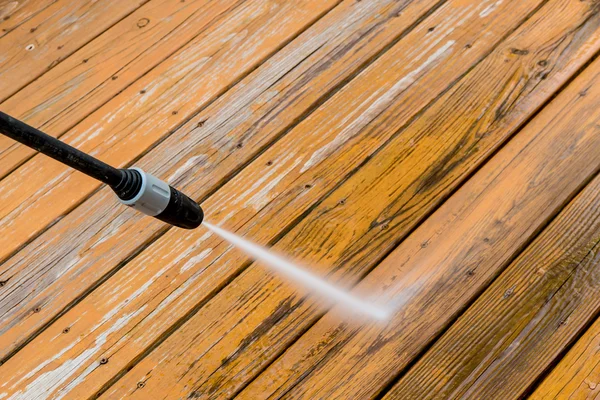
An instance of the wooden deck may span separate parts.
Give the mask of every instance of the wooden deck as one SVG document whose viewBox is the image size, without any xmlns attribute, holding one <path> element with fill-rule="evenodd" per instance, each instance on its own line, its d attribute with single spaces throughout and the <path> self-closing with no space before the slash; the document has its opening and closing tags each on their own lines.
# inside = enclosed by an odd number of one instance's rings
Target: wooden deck
<svg viewBox="0 0 600 400">
<path fill-rule="evenodd" d="M 381 399 L 465 398 L 470 399 L 568 399 L 600 397 L 600 59 L 600 2 L 591 0 L 0 0 L 0 109 L 115 166 L 140 166 L 200 201 L 209 221 L 289 256 L 332 281 L 378 300 L 403 299 L 390 322 L 358 321 L 273 274 L 202 227 L 194 231 L 175 229 L 120 205 L 108 187 L 0 136 L 0 391 L 0 399 L 224 399 L 228 398 Z"/>
</svg>

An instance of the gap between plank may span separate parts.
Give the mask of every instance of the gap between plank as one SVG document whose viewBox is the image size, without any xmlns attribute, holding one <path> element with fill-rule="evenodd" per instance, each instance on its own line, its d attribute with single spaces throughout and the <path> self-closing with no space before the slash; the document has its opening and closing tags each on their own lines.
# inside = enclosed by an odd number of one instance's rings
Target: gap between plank
<svg viewBox="0 0 600 400">
<path fill-rule="evenodd" d="M 591 315 L 588 321 L 583 324 L 572 338 L 563 348 L 554 359 L 552 359 L 544 369 L 540 373 L 524 390 L 520 397 L 523 398 L 529 398 L 535 391 L 538 387 L 562 360 L 564 357 L 571 349 L 591 327 L 600 316 L 600 308 L 596 312 Z M 588 256 L 598 250 L 599 244 L 597 241 L 596 243 L 582 259 L 577 267 L 569 275 L 562 284 L 552 295 L 553 298 L 579 269 L 581 263 L 583 263 Z"/>
<path fill-rule="evenodd" d="M 587 322 L 582 325 L 577 333 L 573 337 L 564 347 L 553 360 L 551 360 L 548 364 L 540 373 L 527 387 L 522 393 L 521 398 L 530 398 L 531 396 L 548 376 L 558 365 L 563 359 L 588 331 L 592 326 L 600 317 L 600 308 L 594 313 L 592 314 Z M 593 249 L 585 256 L 587 257 L 594 249 Z M 594 246 L 598 248 L 598 245 Z"/>
</svg>

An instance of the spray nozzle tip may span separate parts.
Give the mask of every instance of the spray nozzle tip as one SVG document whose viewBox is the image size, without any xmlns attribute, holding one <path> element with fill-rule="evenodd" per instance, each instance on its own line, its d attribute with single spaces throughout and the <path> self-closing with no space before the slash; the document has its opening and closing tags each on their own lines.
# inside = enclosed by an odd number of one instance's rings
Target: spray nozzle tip
<svg viewBox="0 0 600 400">
<path fill-rule="evenodd" d="M 173 187 L 170 187 L 171 195 L 169 203 L 163 212 L 155 217 L 174 226 L 187 229 L 194 229 L 198 227 L 203 223 L 204 215 L 202 208 L 193 200 Z"/>
<path fill-rule="evenodd" d="M 162 221 L 181 228 L 194 229 L 201 225 L 204 215 L 202 208 L 193 200 L 178 190 L 152 175 L 145 172 L 139 168 L 123 170 L 123 180 L 113 188 L 122 203 Z"/>
</svg>

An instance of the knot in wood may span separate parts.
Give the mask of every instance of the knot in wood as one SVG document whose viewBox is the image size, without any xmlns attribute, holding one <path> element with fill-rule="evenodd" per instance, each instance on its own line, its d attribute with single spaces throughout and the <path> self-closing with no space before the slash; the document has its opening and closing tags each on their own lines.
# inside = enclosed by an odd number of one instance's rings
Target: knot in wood
<svg viewBox="0 0 600 400">
<path fill-rule="evenodd" d="M 141 18 L 137 23 L 138 28 L 142 28 L 148 25 L 150 21 L 148 18 Z"/>
</svg>

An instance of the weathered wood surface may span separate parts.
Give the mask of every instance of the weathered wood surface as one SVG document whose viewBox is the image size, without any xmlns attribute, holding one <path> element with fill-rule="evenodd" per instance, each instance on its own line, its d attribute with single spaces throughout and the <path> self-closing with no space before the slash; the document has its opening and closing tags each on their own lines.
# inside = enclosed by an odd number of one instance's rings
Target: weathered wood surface
<svg viewBox="0 0 600 400">
<path fill-rule="evenodd" d="M 76 124 L 179 49 L 209 26 L 221 23 L 220 19 L 240 2 L 232 0 L 207 2 L 200 0 L 182 2 L 178 0 L 155 0 L 146 4 L 105 32 L 0 105 L 1 110 L 55 137 L 59 137 Z M 36 152 L 3 136 L 0 139 L 0 177 L 4 177 Z"/>
<path fill-rule="evenodd" d="M 4 101 L 23 87 L 123 18 L 149 0 L 126 0 L 114 1 L 108 0 L 88 1 L 58 0 L 11 31 L 0 37 L 0 101 Z"/>
<path fill-rule="evenodd" d="M 25 246 L 0 266 L 0 398 L 122 398 L 216 398 L 317 397 L 336 398 L 519 397 L 531 391 L 597 315 L 600 176 L 598 118 L 600 60 L 593 63 L 573 82 L 568 82 L 600 48 L 598 8 L 594 1 L 530 0 L 520 2 L 451 0 L 287 2 L 272 0 L 236 1 L 143 0 L 115 20 L 110 8 L 83 2 L 72 8 L 85 21 L 101 21 L 91 29 L 83 28 L 72 49 L 8 99 L 0 107 L 118 166 L 136 163 L 202 201 L 210 220 L 300 260 L 331 279 L 382 299 L 417 281 L 391 324 L 373 325 L 352 319 L 308 295 L 268 272 L 201 228 L 195 233 L 173 229 L 118 205 L 110 191 L 67 171 L 37 155 L 0 183 L 0 190 L 17 189 L 0 201 L 0 259 Z M 597 322 L 538 387 L 532 398 L 594 397 L 597 393 Z M 23 27 L 40 17 L 56 30 L 57 15 L 66 12 L 66 0 L 0 2 L 0 41 L 33 35 Z M 30 158 L 32 152 L 0 140 L 0 178 Z M 520 132 L 521 125 L 567 82 L 567 89 Z M 53 180 L 60 187 L 34 203 L 40 183 Z M 471 178 L 471 174 L 514 133 L 515 137 Z"/>
<path fill-rule="evenodd" d="M 600 346 L 600 320 L 596 320 L 591 326 L 552 370 L 531 395 L 529 399 L 594 399 L 598 397 L 600 385 L 600 358 L 598 350 Z M 584 290 L 590 290 L 591 294 L 596 293 L 596 297 L 591 300 L 597 308 L 597 275 L 598 265 L 589 273 L 594 275 L 596 286 L 585 282 L 586 286 Z M 574 311 L 578 314 L 583 312 L 584 304 L 577 304 Z M 598 248 L 596 247 L 590 253 L 590 257 L 598 257 Z M 564 322 L 570 323 L 571 315 Z"/>
<path fill-rule="evenodd" d="M 273 397 L 284 394 L 289 398 L 370 398 L 385 388 L 404 367 L 503 269 L 528 241 L 600 168 L 600 160 L 594 156 L 600 149 L 600 137 L 597 124 L 600 119 L 600 61 L 596 61 L 430 217 L 425 221 L 357 286 L 356 291 L 401 305 L 393 319 L 385 324 L 351 323 L 338 312 L 330 312 L 321 318 L 238 396 L 251 399 Z M 287 298 L 283 294 L 271 293 L 268 303 Z M 143 360 L 136 367 L 139 379 L 144 377 Z M 286 307 L 305 309 L 293 302 Z"/>
<path fill-rule="evenodd" d="M 204 198 L 218 187 L 232 172 L 242 167 L 273 140 L 277 138 L 365 63 L 436 3 L 431 0 L 397 4 L 393 1 L 363 2 L 345 1 L 310 29 L 211 106 L 192 119 L 139 163 L 142 167 L 170 181 L 195 198 Z M 3 358 L 33 333 L 42 327 L 66 306 L 83 295 L 90 286 L 164 231 L 164 224 L 117 205 L 110 190 L 105 189 L 66 217 L 5 264 L 0 277 L 2 293 L 0 335 L 2 342 L 0 353 Z M 39 306 L 42 312 L 31 313 Z M 80 226 L 90 227 L 81 232 Z"/>
<path fill-rule="evenodd" d="M 521 398 L 566 347 L 600 310 L 600 254 L 598 250 L 600 239 L 600 177 L 597 177 L 507 269 L 448 330 L 420 360 L 410 369 L 387 395 L 386 399 L 472 398 L 495 398 L 502 399 Z M 550 380 L 555 385 L 559 380 L 555 377 Z M 547 399 L 552 396 L 540 396 Z"/>
<path fill-rule="evenodd" d="M 573 31 L 588 15 L 585 6 L 566 19 L 565 26 L 558 26 L 552 17 L 565 3 L 557 2 L 541 10 L 539 19 L 535 18 L 477 68 L 458 87 L 442 98 L 422 116 L 304 219 L 274 248 L 281 253 L 293 255 L 308 264 L 331 268 L 347 280 L 357 279 L 412 227 L 477 164 L 477 160 L 510 133 L 510 127 L 522 122 L 536 107 L 528 89 L 539 84 L 539 60 L 556 60 L 546 52 L 559 55 L 563 48 L 549 47 L 547 43 L 567 43 L 577 36 Z M 266 277 L 263 268 L 253 267 L 232 282 L 168 339 L 106 393 L 106 398 L 118 398 L 124 395 L 136 395 L 142 398 L 149 393 L 176 398 L 186 396 L 222 398 L 230 395 L 245 384 L 319 316 L 311 304 L 302 304 L 295 290 L 286 290 L 277 278 Z M 241 233 L 265 244 L 263 231 L 272 229 L 274 223 L 265 219 L 242 228 Z M 455 154 L 447 163 L 460 160 L 447 175 L 436 173 L 436 160 L 444 160 L 447 154 Z M 530 49 L 528 57 L 512 59 L 512 65 L 503 62 L 512 49 Z M 424 156 L 441 143 L 449 147 L 429 158 Z M 219 265 L 232 266 L 229 257 L 218 259 Z M 433 177 L 422 170 L 435 173 L 435 184 L 425 186 Z M 262 387 L 247 397 L 259 396 L 266 387 Z M 538 38 L 541 31 L 549 33 L 543 42 Z M 506 80 L 488 81 L 489 74 Z M 537 76 L 527 83 L 518 77 Z M 598 40 L 592 22 L 589 33 Z M 204 244 L 200 249 L 212 248 L 212 244 Z M 358 398 L 348 394 L 341 398 Z M 286 214 L 280 211 L 272 217 Z M 474 152 L 474 144 L 480 147 Z"/>
<path fill-rule="evenodd" d="M 229 247 L 202 232 L 194 233 L 171 231 L 135 259 L 60 319 L 3 366 L 4 371 L 23 371 L 32 369 L 23 363 L 38 367 L 41 359 L 53 359 L 46 354 L 34 354 L 33 349 L 44 348 L 48 340 L 67 350 L 61 355 L 58 347 L 52 350 L 57 357 L 51 366 L 45 365 L 23 385 L 44 384 L 44 373 L 56 372 L 60 382 L 75 397 L 93 394 L 99 382 L 104 382 L 135 361 L 136 357 L 162 335 L 170 333 L 165 330 L 226 282 L 233 273 L 245 264 L 243 255 L 227 251 Z M 401 96 L 392 100 L 368 128 L 370 135 L 338 144 L 315 165 L 310 165 L 306 172 L 298 171 L 313 158 L 310 149 L 319 150 L 325 142 L 335 139 L 337 135 L 328 137 L 323 134 L 347 114 L 332 118 L 331 107 L 353 98 L 359 104 L 372 93 L 360 94 L 366 90 L 363 82 L 379 82 L 374 78 L 381 68 L 397 80 L 406 75 L 401 68 L 416 68 L 398 61 L 399 54 L 406 54 L 402 41 L 361 75 L 258 159 L 208 201 L 206 207 L 216 219 L 225 219 L 261 242 L 271 241 L 336 183 L 338 177 L 358 163 L 404 124 L 402 120 L 392 122 L 390 116 L 401 114 L 397 107 L 417 106 Z M 454 25 L 456 35 L 464 41 L 456 44 L 461 49 L 480 34 L 479 46 L 483 46 L 488 35 L 475 21 L 481 20 L 486 29 L 501 29 L 502 23 L 488 23 L 487 18 L 502 20 L 508 9 L 500 7 L 481 17 L 475 12 L 472 19 L 465 19 L 465 28 L 462 32 Z M 428 80 L 451 81 L 446 74 L 455 73 L 456 68 L 468 58 L 467 54 L 461 52 L 433 68 L 411 87 L 410 97 L 422 98 L 433 87 Z M 429 32 L 431 20 L 427 20 L 406 37 L 406 41 L 428 35 L 433 43 L 440 37 L 448 38 L 444 23 L 437 24 L 435 31 Z M 79 366 L 75 372 L 55 367 L 77 354 L 85 354 L 84 358 L 76 358 Z M 249 189 L 251 182 L 261 182 L 259 172 L 269 167 L 268 181 L 262 182 L 269 191 L 257 185 L 244 194 L 239 185 Z M 357 110 L 351 106 L 344 109 L 355 118 L 363 116 L 369 105 Z M 96 326 L 100 315 L 108 316 L 102 326 Z M 535 86 L 544 80 L 539 75 L 530 83 Z M 143 291 L 137 290 L 134 282 L 144 282 Z M 434 14 L 431 18 L 448 17 L 448 8 L 444 14 Z M 561 65 L 570 64 L 569 60 L 556 57 Z M 529 59 L 530 66 L 538 69 L 537 60 Z M 506 55 L 513 54 L 506 50 L 500 59 L 503 65 Z M 84 334 L 82 339 L 73 345 L 73 338 Z M 68 335 L 60 335 L 65 326 L 69 327 Z M 521 5 L 535 10 L 535 3 Z M 109 363 L 97 363 L 103 356 Z M 387 92 L 373 86 L 372 91 Z M 333 132 L 343 132 L 342 125 Z M 582 46 L 589 52 L 591 45 Z M 394 70 L 388 65 L 395 62 Z M 435 54 L 437 49 L 427 49 Z M 300 154 L 294 152 L 308 149 Z M 439 29 L 439 36 L 433 33 Z"/>
<path fill-rule="evenodd" d="M 0 0 L 0 38 L 15 29 L 30 18 L 43 11 L 58 0 Z"/>
<path fill-rule="evenodd" d="M 252 0 L 236 9 L 218 24 L 209 27 L 181 50 L 137 81 L 62 136 L 62 140 L 114 166 L 123 166 L 130 163 L 212 101 L 217 96 L 261 63 L 284 43 L 301 32 L 335 4 L 338 0 L 306 0 L 295 3 L 281 2 L 277 0 Z M 0 259 L 4 258 L 49 224 L 61 217 L 100 187 L 99 183 L 45 156 L 38 154 L 0 182 L 0 223 L 5 234 L 0 237 Z"/>
</svg>

